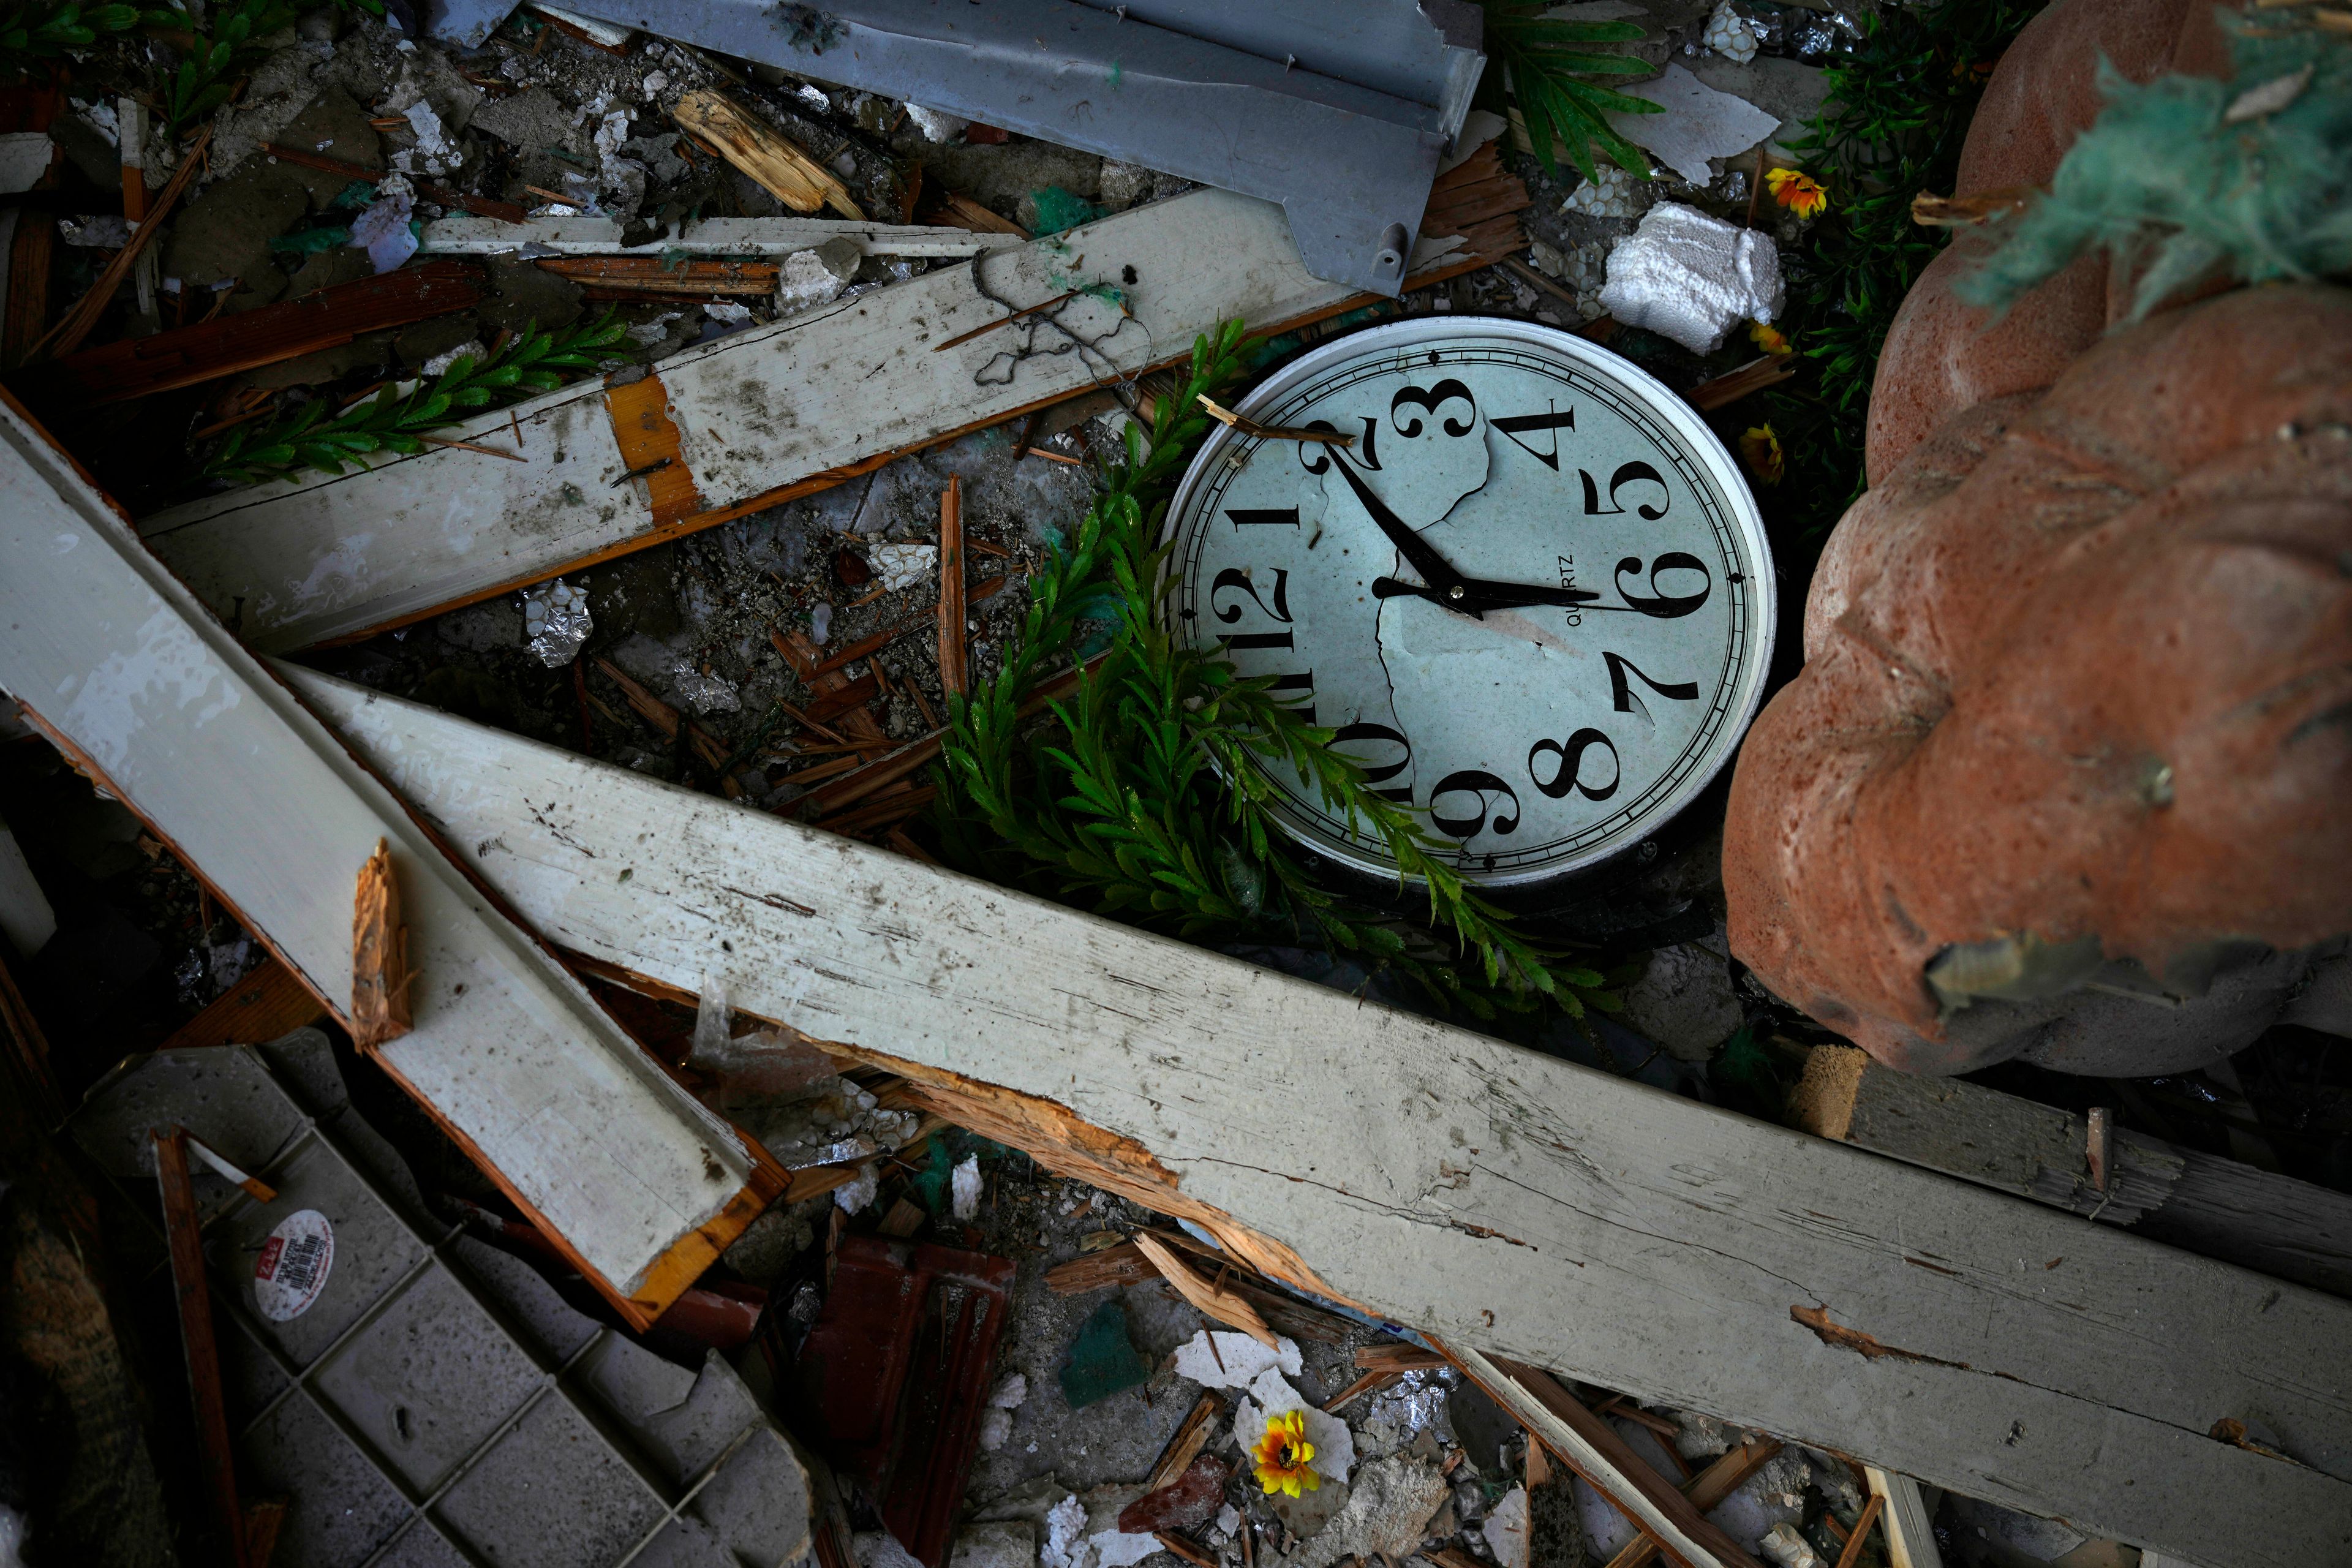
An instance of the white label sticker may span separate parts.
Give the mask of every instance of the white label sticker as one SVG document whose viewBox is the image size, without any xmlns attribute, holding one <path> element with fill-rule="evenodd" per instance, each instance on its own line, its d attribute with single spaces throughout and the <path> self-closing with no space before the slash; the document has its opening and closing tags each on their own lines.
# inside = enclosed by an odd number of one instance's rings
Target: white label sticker
<svg viewBox="0 0 2352 1568">
<path fill-rule="evenodd" d="M 326 1215 L 314 1209 L 305 1209 L 289 1216 L 278 1224 L 262 1248 L 255 1267 L 254 1286 L 258 1310 L 271 1321 L 287 1321 L 309 1310 L 323 1289 L 331 1268 L 334 1247 L 332 1228 Z"/>
</svg>

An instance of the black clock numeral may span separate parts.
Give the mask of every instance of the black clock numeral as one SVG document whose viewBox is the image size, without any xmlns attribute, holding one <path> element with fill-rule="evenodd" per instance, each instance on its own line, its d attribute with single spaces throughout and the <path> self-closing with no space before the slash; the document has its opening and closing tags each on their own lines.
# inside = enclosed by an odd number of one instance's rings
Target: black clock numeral
<svg viewBox="0 0 2352 1568">
<path fill-rule="evenodd" d="M 1220 571 L 1213 581 L 1210 597 L 1211 605 L 1220 622 L 1230 625 L 1237 621 L 1244 613 L 1238 604 L 1218 607 L 1215 595 L 1226 588 L 1237 588 L 1246 595 L 1261 613 L 1276 621 L 1290 623 L 1293 618 L 1287 609 L 1286 595 L 1287 570 L 1276 568 L 1272 608 L 1259 596 L 1249 572 L 1235 567 Z"/>
<path fill-rule="evenodd" d="M 1643 572 L 1643 561 L 1632 555 L 1619 560 L 1613 579 L 1626 607 L 1652 618 L 1671 619 L 1693 615 L 1706 603 L 1711 594 L 1712 579 L 1708 568 L 1699 557 L 1686 552 L 1672 552 L 1657 555 L 1649 566 L 1647 575 L 1652 595 L 1644 596 L 1625 592 L 1622 579 L 1626 574 Z M 1675 595 L 1662 592 L 1658 581 L 1660 574 L 1674 571 L 1694 571 L 1703 578 L 1702 586 L 1696 595 Z"/>
<path fill-rule="evenodd" d="M 1490 418 L 1493 427 L 1556 473 L 1559 467 L 1559 440 L 1558 433 L 1562 428 L 1574 432 L 1574 408 L 1562 412 L 1553 401 L 1547 405 L 1550 411 L 1545 414 Z M 1549 450 L 1540 452 L 1518 437 L 1520 432 L 1549 431 L 1550 441 Z"/>
<path fill-rule="evenodd" d="M 1284 509 L 1228 509 L 1226 514 L 1237 530 L 1245 526 L 1273 526 L 1286 525 L 1295 528 L 1299 527 L 1299 509 L 1294 507 Z"/>
<path fill-rule="evenodd" d="M 1628 676 L 1642 682 L 1661 697 L 1675 700 L 1695 700 L 1700 692 L 1696 682 L 1662 683 L 1648 676 L 1622 656 L 1604 651 L 1604 658 L 1610 674 L 1613 710 L 1622 713 L 1637 712 L 1654 724 L 1646 706 L 1630 686 Z"/>
<path fill-rule="evenodd" d="M 1395 763 L 1376 766 L 1366 759 L 1351 757 L 1361 769 L 1367 785 L 1380 785 L 1405 772 L 1412 759 L 1409 739 L 1392 727 L 1369 722 L 1357 722 L 1339 727 L 1334 733 L 1333 747 L 1357 741 L 1395 744 L 1403 753 Z M 1412 800 L 1412 787 L 1406 786 L 1371 789 L 1374 795 L 1410 805 Z"/>
<path fill-rule="evenodd" d="M 1409 423 L 1398 411 L 1409 406 L 1421 408 L 1433 421 L 1443 405 L 1458 400 L 1469 405 L 1469 415 L 1447 417 L 1439 422 L 1445 434 L 1455 438 L 1468 435 L 1475 428 L 1476 405 L 1470 388 L 1458 379 L 1447 378 L 1426 389 L 1412 384 L 1400 388 L 1391 399 L 1391 418 L 1398 435 L 1407 438 L 1419 437 L 1426 425 L 1421 417 L 1412 417 Z"/>
<path fill-rule="evenodd" d="M 1295 649 L 1294 633 L 1287 631 L 1276 633 L 1228 634 L 1221 639 L 1230 651 L 1244 651 L 1272 649 Z"/>
<path fill-rule="evenodd" d="M 1622 781 L 1622 765 L 1612 742 L 1600 730 L 1587 727 L 1577 730 L 1563 742 L 1547 739 L 1538 741 L 1528 754 L 1528 768 L 1530 778 L 1546 796 L 1559 800 L 1575 792 L 1595 802 L 1605 801 L 1616 793 Z M 1581 774 L 1585 753 L 1596 744 L 1607 751 L 1612 769 L 1605 784 L 1598 786 L 1582 782 Z M 1539 773 L 1537 760 L 1548 752 L 1559 760 L 1553 776 L 1547 782 Z"/>
<path fill-rule="evenodd" d="M 1353 453 L 1355 468 L 1366 471 L 1381 471 L 1381 466 L 1377 456 L 1377 431 L 1380 420 L 1374 416 L 1362 416 L 1364 433 L 1360 445 Z M 1321 444 L 1301 442 L 1301 466 L 1309 474 L 1320 475 L 1329 470 L 1330 464 L 1329 448 Z M 1303 428 L 1338 434 L 1338 427 L 1328 421 L 1318 418 L 1308 422 Z"/>
<path fill-rule="evenodd" d="M 1657 521 L 1666 515 L 1671 504 L 1671 496 L 1662 474 L 1647 462 L 1633 461 L 1620 466 L 1611 477 L 1608 491 L 1609 506 L 1602 508 L 1598 486 L 1590 471 L 1580 469 L 1579 475 L 1582 484 L 1585 517 L 1622 514 L 1625 510 L 1617 500 L 1619 489 L 1628 483 L 1646 481 L 1658 485 L 1663 499 L 1654 506 L 1646 501 L 1639 503 L 1635 509 L 1640 516 L 1648 521 Z"/>
<path fill-rule="evenodd" d="M 1483 770 L 1464 770 L 1448 774 L 1437 781 L 1430 796 L 1430 822 L 1438 831 L 1465 841 L 1488 827 L 1497 836 L 1509 836 L 1520 823 L 1520 808 L 1516 790 L 1505 779 Z M 1454 816 L 1440 811 L 1439 801 L 1449 795 L 1474 795 L 1478 805 L 1475 816 Z"/>
</svg>

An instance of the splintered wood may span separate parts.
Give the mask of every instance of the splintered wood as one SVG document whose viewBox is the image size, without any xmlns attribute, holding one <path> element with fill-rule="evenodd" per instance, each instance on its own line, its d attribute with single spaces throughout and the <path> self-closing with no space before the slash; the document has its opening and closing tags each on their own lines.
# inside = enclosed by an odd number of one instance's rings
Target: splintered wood
<svg viewBox="0 0 2352 1568">
<path fill-rule="evenodd" d="M 1279 1341 L 1258 1313 L 1238 1294 L 1223 1289 L 1181 1261 L 1165 1244 L 1148 1233 L 1139 1233 L 1133 1238 L 1135 1246 L 1180 1295 L 1203 1315 L 1244 1331 L 1271 1350 L 1279 1351 Z"/>
<path fill-rule="evenodd" d="M 965 620 L 966 610 L 960 477 L 951 477 L 941 499 L 939 563 L 940 581 L 938 617 L 939 644 L 938 659 L 943 693 L 950 699 L 966 694 L 968 679 Z"/>
<path fill-rule="evenodd" d="M 408 1034 L 413 1026 L 409 992 L 414 976 L 407 965 L 407 928 L 403 922 L 400 895 L 386 841 L 383 839 L 358 876 L 353 928 L 353 971 L 351 1032 L 355 1047 L 368 1052 Z"/>
<path fill-rule="evenodd" d="M 793 210 L 804 214 L 829 207 L 847 218 L 864 222 L 866 216 L 836 176 L 768 123 L 715 89 L 700 89 L 682 96 L 672 113 L 679 124 Z"/>
</svg>

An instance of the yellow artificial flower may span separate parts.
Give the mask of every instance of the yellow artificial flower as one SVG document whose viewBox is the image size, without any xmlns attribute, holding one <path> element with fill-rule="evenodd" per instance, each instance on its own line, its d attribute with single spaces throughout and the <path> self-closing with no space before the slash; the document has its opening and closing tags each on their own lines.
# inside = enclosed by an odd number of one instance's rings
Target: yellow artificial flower
<svg viewBox="0 0 2352 1568">
<path fill-rule="evenodd" d="M 1305 1439 L 1303 1414 L 1297 1409 L 1269 1417 L 1265 1433 L 1254 1448 L 1255 1473 L 1268 1496 L 1280 1492 L 1297 1499 L 1303 1490 L 1318 1490 L 1320 1478 L 1308 1467 L 1316 1449 Z"/>
<path fill-rule="evenodd" d="M 1828 205 L 1828 196 L 1823 187 L 1812 178 L 1793 169 L 1775 167 L 1767 172 L 1767 185 L 1778 204 L 1790 209 L 1801 217 L 1811 217 L 1824 210 Z"/>
<path fill-rule="evenodd" d="M 1752 342 L 1767 354 L 1778 356 L 1790 354 L 1793 350 L 1786 335 L 1769 323 L 1757 322 L 1750 325 L 1748 334 Z"/>
<path fill-rule="evenodd" d="M 1777 485 L 1783 477 L 1785 467 L 1784 454 L 1778 435 L 1769 424 L 1748 429 L 1739 441 L 1739 450 L 1750 471 L 1761 484 Z"/>
</svg>

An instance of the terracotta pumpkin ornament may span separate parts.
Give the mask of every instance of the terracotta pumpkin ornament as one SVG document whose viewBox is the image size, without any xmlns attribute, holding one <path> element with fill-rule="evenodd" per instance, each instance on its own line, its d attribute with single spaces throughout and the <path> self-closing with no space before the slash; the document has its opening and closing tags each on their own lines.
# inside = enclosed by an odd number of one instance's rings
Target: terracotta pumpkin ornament
<svg viewBox="0 0 2352 1568">
<path fill-rule="evenodd" d="M 1950 292 L 1966 262 L 1955 250 L 1924 273 L 1891 333 L 1874 392 L 1869 489 L 1834 531 L 1809 595 L 1803 672 L 1770 702 L 1748 738 L 1730 793 L 1724 868 L 1733 950 L 1773 992 L 1896 1068 L 1949 1074 L 2021 1055 L 2063 1070 L 2126 1075 L 2180 1070 L 2236 1051 L 2279 1019 L 2352 1033 L 2352 290 L 2325 283 L 2268 284 L 2210 296 L 2119 329 L 2129 270 L 2095 256 L 2049 279 L 1999 321 Z M 2091 70 L 2101 51 L 2137 79 L 2222 58 L 2203 6 L 2065 3 L 2038 19 L 2004 58 L 1971 129 L 1958 194 L 2048 181 L 2072 136 L 2098 114 Z"/>
</svg>

